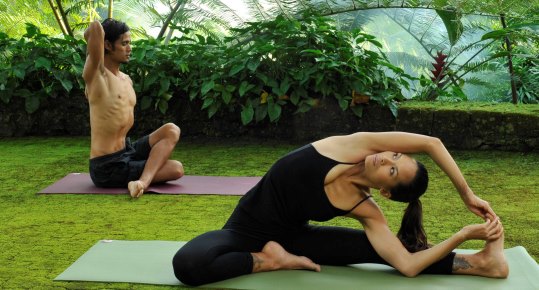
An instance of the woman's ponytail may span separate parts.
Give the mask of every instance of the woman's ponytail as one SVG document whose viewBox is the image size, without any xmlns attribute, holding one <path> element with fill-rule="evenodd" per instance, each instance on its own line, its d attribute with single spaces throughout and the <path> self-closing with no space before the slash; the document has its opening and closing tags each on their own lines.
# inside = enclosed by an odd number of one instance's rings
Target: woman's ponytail
<svg viewBox="0 0 539 290">
<path fill-rule="evenodd" d="M 409 252 L 415 252 L 427 249 L 429 246 L 427 240 L 426 234 L 423 227 L 423 223 L 422 206 L 421 201 L 418 199 L 413 201 L 409 202 L 402 219 L 401 226 L 397 234 L 397 236 L 401 242 Z"/>
<path fill-rule="evenodd" d="M 410 183 L 405 185 L 401 184 L 392 189 L 390 199 L 402 202 L 408 202 L 408 205 L 403 216 L 400 228 L 397 235 L 403 245 L 407 248 L 409 252 L 415 252 L 429 248 L 426 235 L 423 226 L 423 222 L 422 205 L 419 199 L 425 192 L 428 186 L 428 173 L 423 163 L 417 162 L 418 170 L 414 178 Z"/>
</svg>

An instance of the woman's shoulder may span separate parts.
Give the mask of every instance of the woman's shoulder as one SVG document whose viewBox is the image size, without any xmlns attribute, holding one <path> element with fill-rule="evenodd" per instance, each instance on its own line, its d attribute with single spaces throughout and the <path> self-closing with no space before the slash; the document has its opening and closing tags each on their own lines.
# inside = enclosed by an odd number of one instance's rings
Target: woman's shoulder
<svg viewBox="0 0 539 290">
<path fill-rule="evenodd" d="M 366 200 L 359 205 L 350 212 L 347 216 L 359 220 L 362 224 L 370 220 L 386 223 L 387 225 L 387 221 L 381 209 L 372 196 Z"/>
<path fill-rule="evenodd" d="M 366 156 L 373 153 L 369 148 L 365 142 L 365 138 L 361 137 L 366 133 L 360 132 L 354 134 L 338 136 L 334 136 L 319 140 L 312 143 L 314 147 L 320 154 L 343 163 L 357 163 L 364 160 Z"/>
</svg>

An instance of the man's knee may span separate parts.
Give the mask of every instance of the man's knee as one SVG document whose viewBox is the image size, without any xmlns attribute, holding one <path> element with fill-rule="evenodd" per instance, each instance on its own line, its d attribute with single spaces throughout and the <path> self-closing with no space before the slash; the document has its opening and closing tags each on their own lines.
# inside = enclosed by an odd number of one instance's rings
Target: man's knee
<svg viewBox="0 0 539 290">
<path fill-rule="evenodd" d="M 167 138 L 169 138 L 175 142 L 178 142 L 180 137 L 181 131 L 179 127 L 176 124 L 172 123 L 165 123 L 167 124 L 163 125 L 163 129 L 165 130 L 165 134 Z"/>
</svg>

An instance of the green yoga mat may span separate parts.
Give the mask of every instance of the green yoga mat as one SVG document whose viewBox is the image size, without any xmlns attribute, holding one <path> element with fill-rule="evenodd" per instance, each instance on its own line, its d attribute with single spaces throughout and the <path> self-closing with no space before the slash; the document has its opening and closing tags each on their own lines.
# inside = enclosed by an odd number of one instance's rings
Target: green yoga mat
<svg viewBox="0 0 539 290">
<path fill-rule="evenodd" d="M 471 276 L 447 275 L 421 275 L 415 278 L 406 278 L 390 267 L 384 265 L 366 264 L 345 267 L 323 266 L 321 272 L 315 272 L 300 270 L 286 270 L 252 274 L 202 286 L 206 288 L 264 289 L 419 289 L 488 289 L 492 290 L 503 289 L 535 290 L 539 289 L 539 266 L 522 246 L 504 250 L 509 263 L 510 273 L 508 279 L 495 279 Z M 168 285 L 182 285 L 174 276 L 171 262 L 174 254 L 186 242 L 158 241 L 135 241 L 103 240 L 98 242 L 54 280 L 59 281 L 80 281 L 123 282 Z M 469 253 L 476 252 L 473 250 L 458 250 L 458 252 Z"/>
</svg>

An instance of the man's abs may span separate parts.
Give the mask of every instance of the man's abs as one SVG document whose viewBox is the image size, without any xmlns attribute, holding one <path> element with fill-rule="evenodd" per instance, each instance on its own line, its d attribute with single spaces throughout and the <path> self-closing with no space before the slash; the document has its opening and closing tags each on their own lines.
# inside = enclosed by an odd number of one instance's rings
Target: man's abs
<svg viewBox="0 0 539 290">
<path fill-rule="evenodd" d="M 110 154 L 122 150 L 125 146 L 125 138 L 134 123 L 134 107 L 136 103 L 136 96 L 129 79 L 117 77 L 107 70 L 103 75 L 97 76 L 87 88 L 87 94 L 90 108 L 91 142 L 91 158 Z"/>
</svg>

